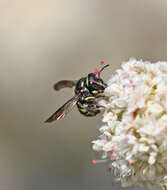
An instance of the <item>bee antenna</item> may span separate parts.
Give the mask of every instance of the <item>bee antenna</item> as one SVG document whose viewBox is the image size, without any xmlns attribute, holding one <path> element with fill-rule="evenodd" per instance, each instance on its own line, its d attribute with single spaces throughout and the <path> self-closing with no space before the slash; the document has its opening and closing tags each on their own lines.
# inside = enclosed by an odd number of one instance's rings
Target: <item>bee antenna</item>
<svg viewBox="0 0 167 190">
<path fill-rule="evenodd" d="M 100 69 L 99 74 L 100 77 L 100 74 L 105 68 L 109 66 L 109 64 L 108 64 L 104 66 Z"/>
</svg>

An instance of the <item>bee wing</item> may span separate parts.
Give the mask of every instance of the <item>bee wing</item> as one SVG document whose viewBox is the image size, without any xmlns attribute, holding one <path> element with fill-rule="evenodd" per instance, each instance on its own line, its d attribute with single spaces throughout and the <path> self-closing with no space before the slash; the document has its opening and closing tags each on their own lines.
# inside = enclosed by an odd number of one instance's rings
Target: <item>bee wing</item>
<svg viewBox="0 0 167 190">
<path fill-rule="evenodd" d="M 57 91 L 63 88 L 69 87 L 70 88 L 71 88 L 76 85 L 77 81 L 73 80 L 75 81 L 69 80 L 60 80 L 62 81 L 58 81 L 58 82 L 54 84 L 53 88 Z"/>
<path fill-rule="evenodd" d="M 69 100 L 54 113 L 44 122 L 50 122 L 48 123 L 55 121 L 53 120 L 58 120 L 65 117 L 67 114 L 73 107 L 77 102 L 79 97 L 82 95 L 80 94 L 75 95 L 73 98 L 72 98 Z"/>
</svg>

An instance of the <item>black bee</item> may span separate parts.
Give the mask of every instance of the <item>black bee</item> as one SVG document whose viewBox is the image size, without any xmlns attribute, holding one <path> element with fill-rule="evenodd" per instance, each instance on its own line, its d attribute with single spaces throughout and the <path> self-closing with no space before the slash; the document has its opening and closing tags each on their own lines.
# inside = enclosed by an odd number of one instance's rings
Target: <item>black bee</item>
<svg viewBox="0 0 167 190">
<path fill-rule="evenodd" d="M 58 120 L 62 118 L 71 110 L 74 105 L 77 105 L 79 112 L 85 116 L 94 116 L 101 112 L 99 111 L 104 108 L 104 107 L 98 104 L 96 100 L 98 98 L 104 97 L 104 95 L 102 94 L 107 86 L 100 77 L 100 73 L 102 72 L 104 68 L 108 67 L 110 65 L 104 65 L 100 70 L 99 72 L 97 69 L 95 73 L 90 73 L 85 77 L 82 78 L 77 81 L 66 80 L 62 80 L 58 82 L 54 85 L 54 90 L 59 90 L 66 87 L 70 87 L 71 88 L 75 86 L 75 95 L 62 106 L 44 122 L 51 122 L 55 120 Z"/>
</svg>

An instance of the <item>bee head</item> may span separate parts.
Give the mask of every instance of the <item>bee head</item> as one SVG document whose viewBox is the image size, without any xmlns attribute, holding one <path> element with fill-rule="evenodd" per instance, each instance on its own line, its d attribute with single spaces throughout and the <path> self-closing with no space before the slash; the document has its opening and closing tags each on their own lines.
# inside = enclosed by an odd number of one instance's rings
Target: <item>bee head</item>
<svg viewBox="0 0 167 190">
<path fill-rule="evenodd" d="M 97 69 L 96 69 L 94 73 L 92 73 L 88 74 L 87 81 L 88 79 L 87 84 L 87 85 L 90 91 L 94 94 L 102 93 L 107 86 L 104 82 L 102 78 L 101 79 L 100 74 L 104 69 L 105 68 L 109 66 L 110 65 L 107 65 L 103 66 L 100 70 L 99 72 Z"/>
</svg>

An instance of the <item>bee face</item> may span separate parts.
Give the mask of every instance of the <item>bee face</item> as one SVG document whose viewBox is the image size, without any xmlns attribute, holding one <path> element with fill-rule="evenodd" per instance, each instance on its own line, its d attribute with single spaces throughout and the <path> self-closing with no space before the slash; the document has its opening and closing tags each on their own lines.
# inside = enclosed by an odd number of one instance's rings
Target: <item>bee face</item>
<svg viewBox="0 0 167 190">
<path fill-rule="evenodd" d="M 100 76 L 93 74 L 95 73 L 91 73 L 87 75 L 86 81 L 87 87 L 91 93 L 95 95 L 96 94 L 102 93 L 106 87 L 107 86 L 100 77 Z"/>
</svg>

